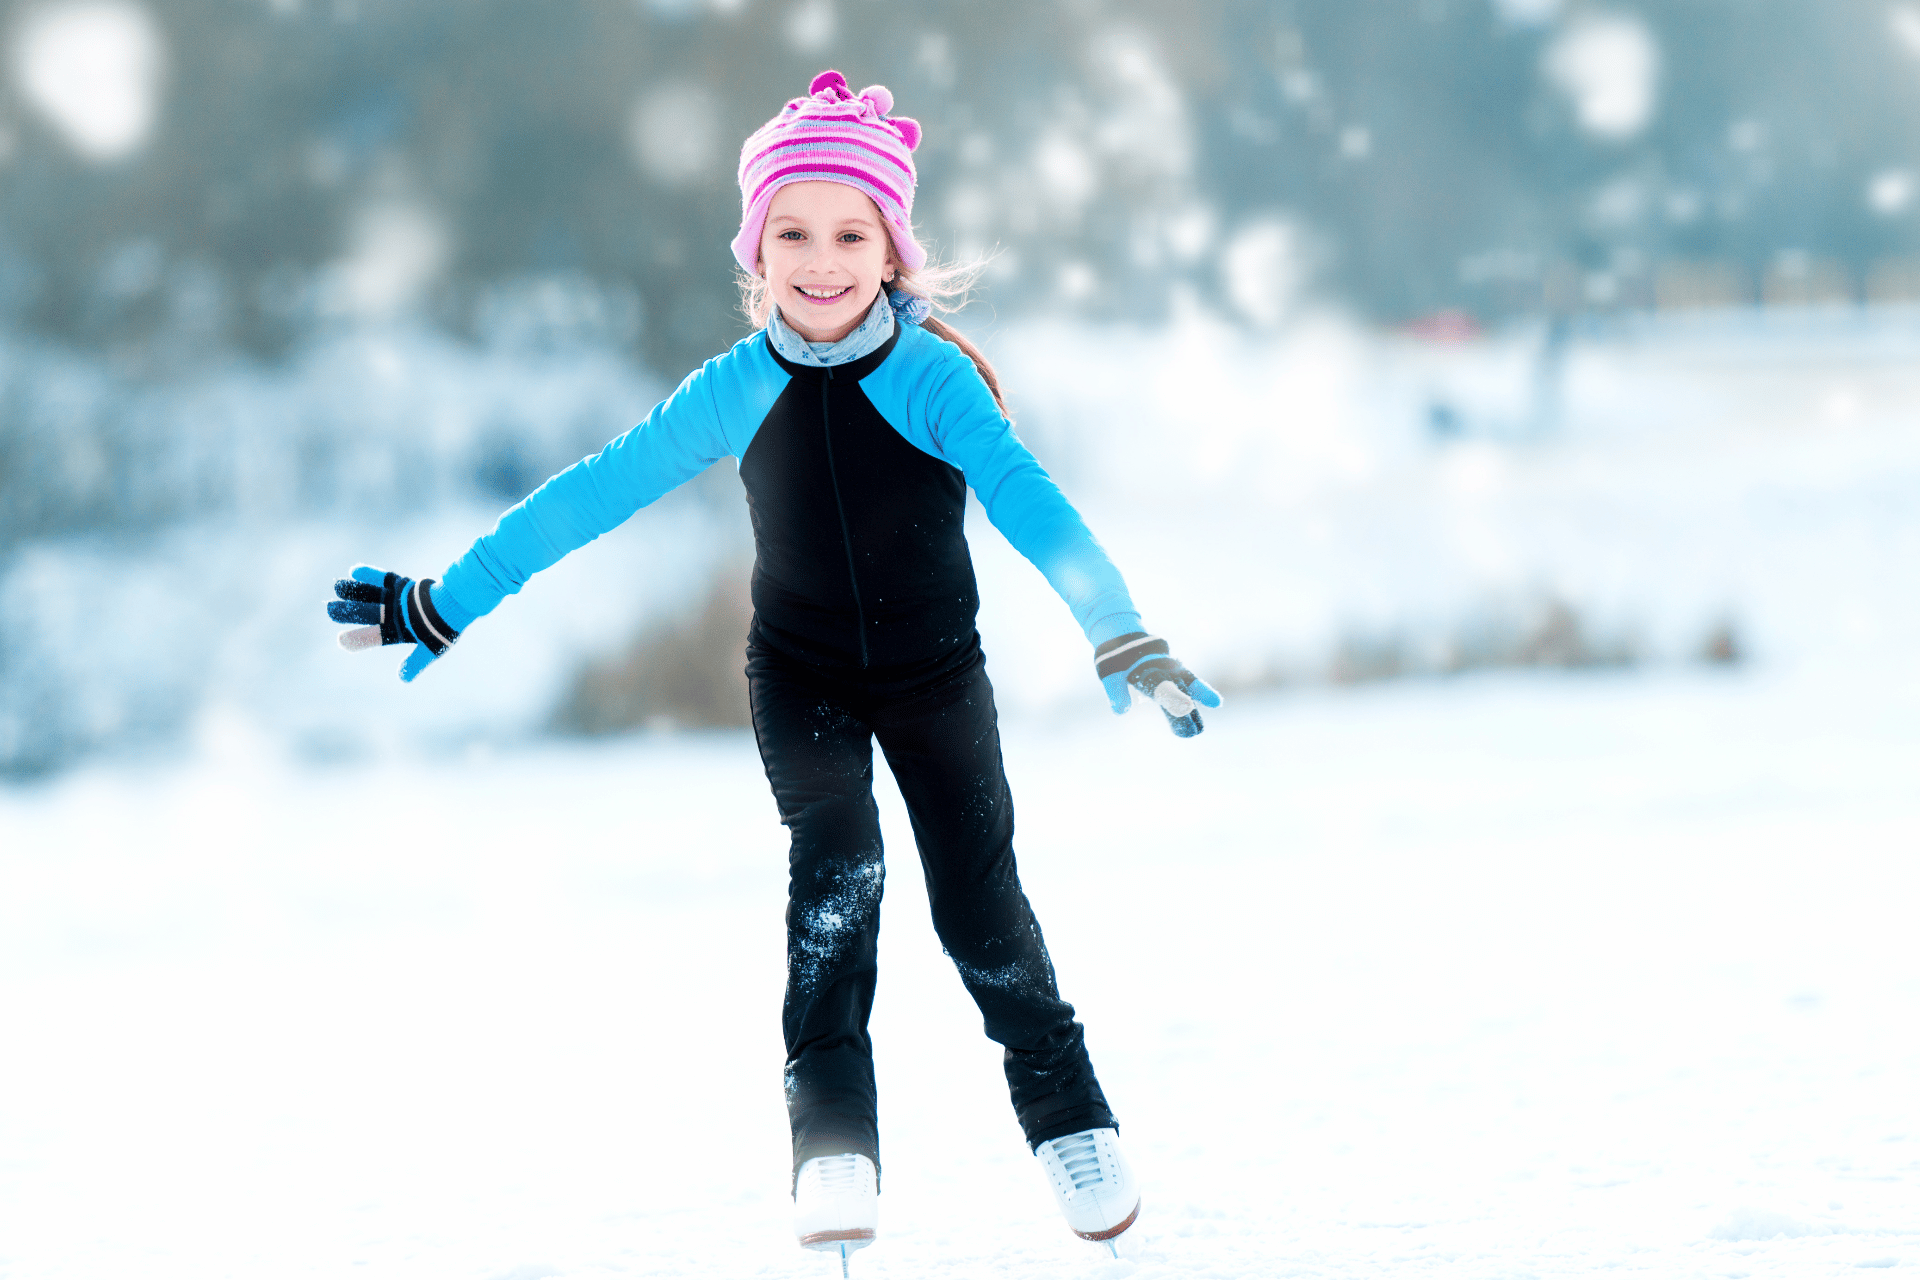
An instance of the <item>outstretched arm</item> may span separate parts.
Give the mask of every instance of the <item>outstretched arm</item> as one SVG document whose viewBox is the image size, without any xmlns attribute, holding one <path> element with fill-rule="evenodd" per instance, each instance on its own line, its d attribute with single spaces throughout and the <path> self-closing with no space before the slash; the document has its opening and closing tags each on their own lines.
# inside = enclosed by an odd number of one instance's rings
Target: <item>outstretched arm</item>
<svg viewBox="0 0 1920 1280">
<path fill-rule="evenodd" d="M 494 530 L 478 539 L 446 572 L 443 581 L 418 580 L 361 565 L 337 583 L 327 612 L 333 621 L 358 625 L 340 636 L 342 647 L 357 649 L 400 643 L 416 645 L 400 669 L 401 678 L 409 682 L 451 646 L 472 622 L 521 588 L 531 576 L 607 531 L 730 452 L 712 390 L 702 377 L 712 364 L 690 377 L 640 425 L 551 479 L 501 517 Z"/>
<path fill-rule="evenodd" d="M 730 452 L 705 367 L 691 375 L 639 425 L 557 475 L 501 516 L 494 530 L 478 539 L 446 572 L 442 588 L 474 618 L 490 613 L 508 595 L 517 593 L 533 575 L 605 533 Z"/>
<path fill-rule="evenodd" d="M 1127 712 L 1136 689 L 1163 709 L 1176 736 L 1191 737 L 1205 727 L 1197 706 L 1219 707 L 1220 695 L 1172 657 L 1166 641 L 1147 634 L 1119 572 L 1068 499 L 1011 428 L 969 362 L 955 369 L 936 395 L 935 438 L 943 454 L 963 471 L 996 528 L 1045 575 L 1069 606 L 1095 650 L 1096 669 L 1116 715 Z"/>
</svg>

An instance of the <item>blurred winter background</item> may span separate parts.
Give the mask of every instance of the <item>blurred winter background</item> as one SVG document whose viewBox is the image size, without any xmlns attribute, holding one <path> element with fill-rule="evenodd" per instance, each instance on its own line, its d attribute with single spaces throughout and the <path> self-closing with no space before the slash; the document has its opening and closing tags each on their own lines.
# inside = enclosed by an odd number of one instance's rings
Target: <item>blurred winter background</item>
<svg viewBox="0 0 1920 1280">
<path fill-rule="evenodd" d="M 1479 666 L 1833 661 L 1912 646 L 1914 409 L 1920 406 L 1920 8 L 1867 0 L 1613 7 L 1540 0 L 1125 6 L 608 3 L 74 2 L 8 8 L 0 158 L 0 773 L 27 779 L 105 752 L 178 751 L 209 718 L 242 722 L 301 759 L 662 724 L 740 723 L 730 636 L 749 552 L 736 480 L 720 468 L 477 627 L 459 660 L 370 718 L 368 668 L 329 651 L 314 603 L 338 568 L 362 559 L 431 575 L 532 485 L 635 422 L 685 371 L 741 334 L 726 251 L 737 141 L 825 63 L 895 87 L 903 110 L 928 121 L 919 220 L 940 252 L 993 263 L 965 320 L 1007 370 L 1024 434 L 1120 555 L 1154 624 L 1235 687 L 1421 675 Z M 1061 611 L 987 617 L 1010 708 L 1087 701 L 1083 655 Z M 986 550 L 990 592 L 1041 593 Z M 660 653 L 718 671 L 657 678 Z"/>
<path fill-rule="evenodd" d="M 982 0 L 12 0 L 0 5 L 0 807 L 9 1024 L 46 1053 L 15 1057 L 1 1163 L 0 1275 L 85 1274 L 290 1274 L 289 1237 L 314 1273 L 551 1276 L 655 1249 L 653 1274 L 734 1274 L 696 1255 L 658 1262 L 700 1201 L 764 1207 L 778 1249 L 778 1184 L 637 1178 L 511 1108 L 590 1058 L 612 1092 L 627 1042 L 580 1042 L 597 1009 L 669 999 L 621 976 L 701 961 L 769 1023 L 777 997 L 780 832 L 756 775 L 739 671 L 749 539 L 737 478 L 724 464 L 534 582 L 407 689 L 386 655 L 343 655 L 319 606 L 354 562 L 437 575 L 507 504 L 635 422 L 688 370 L 741 335 L 729 254 L 738 140 L 828 65 L 925 123 L 918 222 L 939 254 L 991 260 L 961 324 L 1000 364 L 1023 434 L 1116 555 L 1148 617 L 1232 702 L 1180 757 L 1144 717 L 1108 722 L 1066 609 L 981 520 L 973 538 L 1036 899 L 1071 904 L 1079 856 L 1141 867 L 1153 832 L 1217 890 L 1171 924 L 1130 880 L 1108 910 L 1241 980 L 1313 970 L 1315 995 L 1203 995 L 1162 974 L 1152 1015 L 1071 958 L 1108 936 L 1043 912 L 1074 991 L 1137 1108 L 1168 1123 L 1138 1141 L 1195 1195 L 1164 1274 L 1249 1274 L 1583 1274 L 1684 1240 L 1666 1273 L 1793 1274 L 1916 1258 L 1910 1101 L 1919 977 L 1910 955 L 1920 523 L 1920 5 L 1900 0 L 1092 0 L 1034 5 Z M 184 1190 L 112 1247 L 75 1204 L 136 1205 L 160 1183 L 240 1194 L 286 1150 L 311 1178 L 362 1186 L 370 1151 L 436 1149 L 363 1204 L 330 1183 L 350 1246 L 260 1200 L 254 1261 L 208 1270 Z M 492 1249 L 494 1191 L 459 1199 L 474 1154 L 455 1111 L 500 1106 L 499 1142 L 559 1177 L 554 1204 L 667 1203 L 660 1231 L 553 1231 Z M 1195 1060 L 1234 1064 L 1202 1093 L 1258 1092 L 1269 1144 L 1232 1188 L 1165 1109 Z M 737 1069 L 769 1167 L 782 1160 L 771 1027 L 752 1026 Z M 194 1043 L 355 1101 L 307 1112 L 195 1057 Z M 1297 1215 L 1292 1254 L 1219 1223 L 1221 1203 Z M 1130 812 L 1108 769 L 1163 770 L 1167 811 Z M 166 1066 L 139 1088 L 85 1070 L 134 1044 Z M 589 1122 L 646 1143 L 661 1120 L 581 1103 Z M 409 1115 L 446 1082 L 500 1065 L 428 1122 Z M 1525 1259 L 1499 1221 L 1537 1172 Z M 1688 1169 L 1770 1170 L 1747 1195 Z M 886 1008 L 904 1045 L 938 1044 L 928 1024 Z M 982 1132 L 1007 1128 L 985 1057 Z M 97 1190 L 130 1141 L 154 1161 Z M 398 1087 L 356 1060 L 397 1043 Z M 560 1017 L 525 974 L 571 982 Z M 184 1178 L 163 1157 L 212 1143 Z M 1114 804 L 1112 842 L 1080 802 Z M 333 982 L 384 1013 L 357 1022 Z M 450 1177 L 444 1205 L 406 1197 Z"/>
</svg>

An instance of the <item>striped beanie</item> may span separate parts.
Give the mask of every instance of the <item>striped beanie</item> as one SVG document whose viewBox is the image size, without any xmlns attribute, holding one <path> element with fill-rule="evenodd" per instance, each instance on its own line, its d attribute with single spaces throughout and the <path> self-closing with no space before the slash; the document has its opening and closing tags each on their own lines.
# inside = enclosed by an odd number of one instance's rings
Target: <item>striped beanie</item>
<svg viewBox="0 0 1920 1280">
<path fill-rule="evenodd" d="M 927 254 L 912 236 L 911 213 L 916 176 L 911 154 L 922 136 L 919 124 L 910 118 L 888 116 L 894 101 L 885 86 L 870 86 L 854 96 L 840 71 L 827 70 L 814 77 L 807 97 L 794 99 L 745 141 L 738 170 L 744 220 L 732 246 L 735 258 L 747 272 L 757 272 L 762 231 L 773 195 L 780 187 L 794 182 L 834 181 L 855 187 L 873 199 L 887 225 L 898 259 L 908 270 L 923 267 Z"/>
</svg>

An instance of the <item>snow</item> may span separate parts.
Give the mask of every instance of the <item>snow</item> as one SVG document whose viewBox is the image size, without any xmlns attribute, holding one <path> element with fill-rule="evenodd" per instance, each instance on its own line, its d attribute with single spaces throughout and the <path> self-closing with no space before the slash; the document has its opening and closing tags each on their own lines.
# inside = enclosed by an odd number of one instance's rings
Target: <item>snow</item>
<svg viewBox="0 0 1920 1280">
<path fill-rule="evenodd" d="M 1011 716 L 1004 726 L 1025 880 L 1145 1185 L 1146 1206 L 1127 1257 L 1114 1261 L 1067 1234 L 1007 1108 L 997 1054 L 932 935 L 917 875 L 891 878 L 875 1029 L 883 1113 L 882 1239 L 852 1261 L 859 1277 L 1807 1276 L 1919 1263 L 1920 952 L 1913 945 L 1920 684 L 1906 667 L 1833 666 L 1474 677 L 1238 697 L 1183 743 L 1146 709 L 1114 721 L 1091 684 L 1075 709 Z M 116 1277 L 829 1277 L 838 1264 L 791 1243 L 779 1039 L 785 844 L 748 734 L 715 733 L 309 766 L 239 716 L 210 717 L 196 752 L 169 763 L 101 765 L 0 795 L 0 1277 Z M 913 854 L 897 797 L 882 787 L 894 869 Z"/>
<path fill-rule="evenodd" d="M 854 1259 L 861 1277 L 1782 1276 L 1913 1267 L 1919 1259 L 1920 950 L 1915 948 L 1920 606 L 1909 587 L 1920 542 L 1920 312 L 1702 317 L 1580 335 L 1558 358 L 1526 332 L 1443 348 L 1367 333 L 1320 314 L 1249 336 L 1193 313 L 1158 332 L 1027 325 L 985 337 L 1013 388 L 1023 430 L 1125 569 L 1148 622 L 1230 697 L 1201 739 L 1176 742 L 1152 710 L 1109 718 L 1077 630 L 1045 582 L 972 512 L 984 644 L 1003 709 L 1024 876 L 1147 1191 L 1129 1257 L 1111 1260 L 1067 1234 L 1007 1108 L 998 1054 L 930 931 L 919 876 L 892 877 L 876 1027 L 883 1112 L 883 1240 Z M 355 560 L 432 573 L 493 519 L 466 476 L 595 446 L 660 389 L 604 352 L 545 337 L 554 307 L 503 306 L 520 355 L 396 335 L 339 339 L 276 375 L 217 376 L 149 417 L 193 411 L 213 442 L 180 465 L 234 503 L 138 537 L 46 537 L 8 562 L 0 763 L 31 756 L 9 738 L 45 731 L 52 763 L 186 719 L 195 730 L 0 794 L 0 1278 L 831 1276 L 838 1266 L 791 1243 L 779 1033 L 785 843 L 748 734 L 677 734 L 568 746 L 537 735 L 574 666 L 741 569 L 744 515 L 725 475 L 691 486 L 538 578 L 411 687 L 393 680 L 397 657 L 340 654 L 318 605 Z M 1344 639 L 1400 643 L 1417 671 L 1489 616 L 1551 598 L 1642 659 L 1632 670 L 1435 677 L 1341 690 L 1322 683 Z M 278 422 L 340 446 L 336 501 L 309 504 Z M 109 414 L 112 387 L 15 351 L 14 375 Z M 1714 625 L 1732 624 L 1750 662 L 1712 670 L 1693 661 Z M 882 797 L 888 847 L 910 861 L 910 834 L 889 784 Z M 216 580 L 229 612 L 188 608 Z"/>
</svg>

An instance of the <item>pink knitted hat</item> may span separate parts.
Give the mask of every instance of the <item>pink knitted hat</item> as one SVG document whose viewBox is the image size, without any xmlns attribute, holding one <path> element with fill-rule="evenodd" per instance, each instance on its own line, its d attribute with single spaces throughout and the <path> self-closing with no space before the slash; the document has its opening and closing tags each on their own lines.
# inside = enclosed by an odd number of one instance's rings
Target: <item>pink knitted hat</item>
<svg viewBox="0 0 1920 1280">
<path fill-rule="evenodd" d="M 912 236 L 911 213 L 916 176 L 911 154 L 922 136 L 919 124 L 910 118 L 888 116 L 894 101 L 885 86 L 870 86 L 854 96 L 841 72 L 827 69 L 812 79 L 808 97 L 793 99 L 775 117 L 749 137 L 742 149 L 738 173 L 743 203 L 743 223 L 732 245 L 735 258 L 747 272 L 756 272 L 762 231 L 773 195 L 782 185 L 808 181 L 834 181 L 855 187 L 873 199 L 887 225 L 899 261 L 910 270 L 924 266 L 927 254 Z"/>
</svg>

